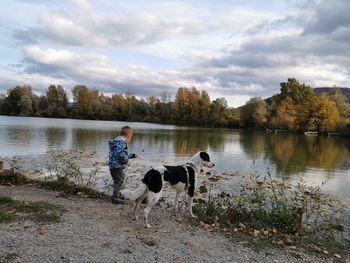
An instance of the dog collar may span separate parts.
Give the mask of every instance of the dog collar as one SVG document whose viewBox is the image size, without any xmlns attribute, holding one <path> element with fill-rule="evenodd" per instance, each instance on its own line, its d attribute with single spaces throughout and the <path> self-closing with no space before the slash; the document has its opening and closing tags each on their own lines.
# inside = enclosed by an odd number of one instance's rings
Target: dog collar
<svg viewBox="0 0 350 263">
<path fill-rule="evenodd" d="M 195 170 L 198 174 L 199 170 L 198 167 L 192 163 L 188 162 L 184 165 L 187 165 L 195 169 Z"/>
</svg>

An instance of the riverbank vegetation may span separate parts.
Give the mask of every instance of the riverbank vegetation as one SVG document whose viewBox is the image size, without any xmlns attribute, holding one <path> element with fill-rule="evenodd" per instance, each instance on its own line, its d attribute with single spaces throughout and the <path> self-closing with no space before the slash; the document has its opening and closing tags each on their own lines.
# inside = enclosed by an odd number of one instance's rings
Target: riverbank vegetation
<svg viewBox="0 0 350 263">
<path fill-rule="evenodd" d="M 226 193 L 212 194 L 215 185 L 214 181 L 220 180 L 221 175 L 214 175 L 204 179 L 196 192 L 194 211 L 198 218 L 198 225 L 209 231 L 220 231 L 237 240 L 244 240 L 255 246 L 262 247 L 280 247 L 297 256 L 311 251 L 326 258 L 335 257 L 345 258 L 349 256 L 348 251 L 350 244 L 350 225 L 349 208 L 332 196 L 325 194 L 320 187 L 308 187 L 301 181 L 295 185 L 288 184 L 285 180 L 272 178 L 269 172 L 264 175 L 260 175 L 253 166 L 253 171 L 251 175 L 241 177 L 234 189 L 238 189 L 233 193 Z M 37 167 L 35 171 L 28 174 L 17 159 L 5 160 L 10 169 L 2 169 L 0 173 L 0 185 L 22 185 L 27 184 L 61 193 L 62 196 L 77 195 L 82 197 L 110 199 L 104 192 L 95 190 L 97 176 L 100 170 L 101 163 L 90 162 L 95 158 L 94 152 L 70 151 L 57 150 L 48 154 L 48 167 L 44 169 Z M 7 222 L 15 220 L 17 215 L 36 220 L 59 220 L 59 209 L 44 203 L 25 203 L 0 197 L 0 221 Z M 87 166 L 82 164 L 83 160 L 91 165 Z M 106 185 L 104 190 L 108 189 L 108 182 Z M 44 177 L 34 175 L 46 175 Z"/>
<path fill-rule="evenodd" d="M 198 218 L 199 224 L 205 229 L 222 231 L 234 237 L 244 238 L 253 245 L 263 248 L 273 245 L 283 248 L 297 256 L 303 253 L 313 252 L 327 258 L 331 257 L 342 258 L 349 256 L 350 238 L 350 222 L 349 213 L 340 201 L 322 192 L 321 187 L 308 187 L 301 181 L 296 185 L 291 185 L 282 180 L 272 178 L 269 172 L 264 177 L 255 172 L 240 181 L 239 193 L 231 195 L 226 193 L 212 195 L 209 187 L 207 197 L 197 200 L 194 210 Z"/>
<path fill-rule="evenodd" d="M 6 94 L 0 94 L 0 114 L 16 116 L 30 116 L 64 118 L 72 118 L 102 120 L 134 121 L 195 126 L 261 129 L 265 128 L 294 131 L 313 131 L 322 132 L 335 131 L 343 133 L 350 133 L 350 105 L 340 89 L 334 88 L 330 89 L 329 93 L 315 93 L 311 87 L 298 82 L 295 78 L 291 78 L 281 84 L 279 93 L 267 99 L 257 97 L 251 98 L 243 107 L 233 108 L 228 106 L 224 97 L 212 101 L 208 93 L 194 88 L 179 88 L 173 101 L 167 95 L 160 98 L 153 96 L 146 98 L 139 98 L 131 94 L 114 94 L 107 96 L 94 89 L 89 88 L 83 85 L 77 85 L 72 89 L 73 103 L 68 102 L 68 97 L 63 87 L 59 85 L 50 85 L 45 95 L 38 96 L 34 94 L 30 86 L 18 86 L 8 90 Z"/>
</svg>

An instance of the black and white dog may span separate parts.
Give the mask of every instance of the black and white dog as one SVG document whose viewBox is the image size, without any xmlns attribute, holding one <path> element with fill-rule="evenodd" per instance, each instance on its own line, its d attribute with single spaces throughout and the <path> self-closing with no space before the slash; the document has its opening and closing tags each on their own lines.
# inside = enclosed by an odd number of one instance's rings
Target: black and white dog
<svg viewBox="0 0 350 263">
<path fill-rule="evenodd" d="M 203 167 L 211 168 L 215 166 L 210 160 L 209 155 L 205 152 L 202 151 L 195 154 L 185 165 L 171 166 L 157 166 L 148 171 L 145 175 L 140 186 L 136 190 L 132 191 L 126 189 L 121 191 L 121 195 L 125 198 L 136 202 L 134 210 L 134 215 L 135 219 L 138 219 L 136 213 L 143 199 L 147 197 L 147 205 L 144 211 L 144 214 L 147 228 L 151 227 L 148 221 L 148 216 L 151 209 L 158 201 L 162 194 L 162 191 L 165 186 L 169 185 L 176 190 L 175 207 L 177 210 L 179 197 L 183 191 L 188 190 L 188 206 L 191 217 L 195 217 L 192 211 L 193 198 L 196 185 L 196 174 L 198 174 Z"/>
</svg>

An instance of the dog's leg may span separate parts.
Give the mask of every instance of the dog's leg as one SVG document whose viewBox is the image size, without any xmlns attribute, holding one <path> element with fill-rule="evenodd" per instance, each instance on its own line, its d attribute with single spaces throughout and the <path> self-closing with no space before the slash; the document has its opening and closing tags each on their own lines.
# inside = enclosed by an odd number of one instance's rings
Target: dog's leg
<svg viewBox="0 0 350 263">
<path fill-rule="evenodd" d="M 141 202 L 144 200 L 147 194 L 146 191 L 142 196 L 137 199 L 135 203 L 134 211 L 133 216 L 134 214 L 134 220 L 138 220 L 137 211 L 140 206 Z"/>
<path fill-rule="evenodd" d="M 148 194 L 147 199 L 148 197 L 148 202 L 146 207 L 144 211 L 146 226 L 147 228 L 151 228 L 151 225 L 149 224 L 148 217 L 149 213 L 151 209 L 158 201 L 161 196 L 161 190 L 159 193 L 155 193 L 151 191 L 149 191 Z"/>
<path fill-rule="evenodd" d="M 193 202 L 193 197 L 189 196 L 188 197 L 188 207 L 191 217 L 196 218 L 198 217 L 194 215 L 192 210 Z"/>
<path fill-rule="evenodd" d="M 175 212 L 178 208 L 178 201 L 181 195 L 181 192 L 177 191 L 176 192 L 175 203 L 174 208 Z"/>
</svg>

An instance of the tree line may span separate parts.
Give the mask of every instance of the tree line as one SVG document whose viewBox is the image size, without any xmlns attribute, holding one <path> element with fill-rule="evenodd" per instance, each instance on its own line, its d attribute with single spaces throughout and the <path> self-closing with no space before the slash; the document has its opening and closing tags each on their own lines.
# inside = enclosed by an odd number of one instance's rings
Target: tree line
<svg viewBox="0 0 350 263">
<path fill-rule="evenodd" d="M 27 116 L 61 118 L 71 118 L 101 120 L 133 121 L 196 126 L 229 127 L 239 127 L 239 115 L 238 111 L 232 108 L 228 107 L 226 100 L 222 98 L 211 101 L 207 91 L 200 91 L 195 88 L 187 88 L 183 87 L 178 89 L 175 100 L 170 100 L 167 98 L 160 98 L 153 96 L 146 98 L 139 98 L 131 94 L 114 94 L 107 96 L 97 90 L 89 88 L 83 85 L 77 85 L 72 89 L 73 103 L 69 103 L 67 94 L 62 86 L 58 85 L 50 85 L 44 95 L 38 96 L 34 94 L 30 86 L 20 86 L 7 90 L 6 94 L 0 94 L 0 114 L 4 115 L 19 116 Z"/>
<path fill-rule="evenodd" d="M 330 90 L 329 94 L 323 93 L 315 93 L 311 87 L 301 83 L 294 78 L 289 78 L 288 81 L 280 84 L 280 92 L 268 99 L 264 100 L 258 97 L 251 98 L 244 106 L 240 108 L 240 126 L 247 128 L 266 128 L 287 130 L 295 132 L 302 131 L 312 131 L 323 132 L 336 131 L 344 133 L 350 133 L 350 105 L 347 100 L 347 97 L 342 94 L 341 90 L 335 87 Z"/>
<path fill-rule="evenodd" d="M 50 85 L 45 94 L 38 96 L 34 94 L 30 86 L 17 86 L 8 90 L 5 94 L 0 94 L 0 114 L 5 115 L 62 118 L 71 118 L 103 120 L 134 121 L 194 126 L 263 129 L 268 128 L 295 131 L 313 130 L 318 131 L 331 131 L 350 132 L 350 105 L 339 89 L 335 88 L 328 94 L 320 94 L 314 93 L 312 87 L 299 83 L 295 78 L 289 78 L 287 82 L 281 83 L 280 92 L 272 97 L 265 100 L 259 97 L 251 98 L 243 107 L 235 108 L 229 107 L 225 98 L 219 98 L 212 101 L 207 92 L 198 90 L 194 87 L 190 88 L 180 87 L 177 91 L 174 100 L 152 96 L 145 98 L 139 98 L 132 94 L 114 94 L 107 96 L 95 89 L 82 85 L 77 85 L 72 89 L 73 103 L 69 102 L 68 97 L 63 87 L 59 85 Z"/>
</svg>

